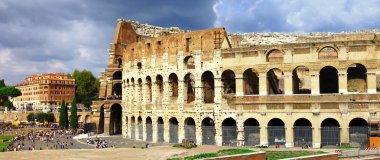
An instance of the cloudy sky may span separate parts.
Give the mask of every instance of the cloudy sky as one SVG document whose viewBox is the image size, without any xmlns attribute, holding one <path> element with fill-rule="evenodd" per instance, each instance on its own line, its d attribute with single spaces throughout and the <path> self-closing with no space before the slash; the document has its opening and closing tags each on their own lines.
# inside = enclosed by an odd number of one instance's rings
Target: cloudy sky
<svg viewBox="0 0 380 160">
<path fill-rule="evenodd" d="M 25 77 L 33 74 L 57 72 L 71 73 L 75 69 L 89 69 L 97 76 L 105 69 L 108 57 L 107 48 L 113 37 L 117 19 L 120 18 L 136 20 L 140 22 L 165 27 L 176 26 L 184 29 L 195 30 L 223 26 L 230 32 L 307 32 L 326 31 L 335 32 L 368 29 L 380 29 L 380 0 L 249 0 L 194 0 L 190 1 L 180 0 L 115 0 L 109 1 L 99 0 L 0 0 L 0 79 L 4 79 L 9 86 L 22 82 Z"/>
</svg>

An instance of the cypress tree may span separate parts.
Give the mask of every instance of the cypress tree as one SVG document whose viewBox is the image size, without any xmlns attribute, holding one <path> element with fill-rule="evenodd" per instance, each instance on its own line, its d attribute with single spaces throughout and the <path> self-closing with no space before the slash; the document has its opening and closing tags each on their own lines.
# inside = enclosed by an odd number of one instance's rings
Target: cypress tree
<svg viewBox="0 0 380 160">
<path fill-rule="evenodd" d="M 61 105 L 60 113 L 59 122 L 60 129 L 67 129 L 68 127 L 68 118 L 67 107 L 64 100 L 62 100 Z"/>
<path fill-rule="evenodd" d="M 70 123 L 70 128 L 73 129 L 77 129 L 78 127 L 78 123 L 77 108 L 77 100 L 75 96 L 71 104 L 71 108 Z"/>
</svg>

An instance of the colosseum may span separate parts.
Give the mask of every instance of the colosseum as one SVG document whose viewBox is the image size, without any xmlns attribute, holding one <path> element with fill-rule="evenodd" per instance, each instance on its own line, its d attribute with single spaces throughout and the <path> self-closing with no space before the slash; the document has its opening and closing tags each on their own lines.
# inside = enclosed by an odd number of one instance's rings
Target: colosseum
<svg viewBox="0 0 380 160">
<path fill-rule="evenodd" d="M 380 108 L 379 94 L 380 32 L 375 30 L 335 33 L 264 33 L 230 34 L 223 28 L 214 28 L 196 31 L 183 30 L 175 27 L 167 28 L 157 27 L 132 21 L 119 19 L 117 23 L 114 39 L 109 48 L 108 66 L 100 78 L 101 83 L 99 95 L 100 100 L 93 102 L 94 119 L 97 124 L 97 132 L 112 135 L 120 134 L 127 138 L 145 141 L 178 143 L 185 139 L 192 139 L 199 145 L 251 146 L 256 145 L 282 145 L 286 147 L 297 147 L 309 145 L 315 148 L 344 145 L 359 146 L 366 146 L 369 133 L 369 121 L 380 117 L 378 113 Z"/>
</svg>

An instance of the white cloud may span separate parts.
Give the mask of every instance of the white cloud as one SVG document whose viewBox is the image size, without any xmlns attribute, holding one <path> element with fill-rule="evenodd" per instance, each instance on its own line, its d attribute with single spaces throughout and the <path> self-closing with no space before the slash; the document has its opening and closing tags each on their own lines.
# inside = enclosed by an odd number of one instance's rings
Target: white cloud
<svg viewBox="0 0 380 160">
<path fill-rule="evenodd" d="M 9 49 L 3 49 L 1 50 L 0 51 L 0 65 L 5 66 L 3 65 L 7 65 L 8 61 L 9 63 L 11 59 L 11 50 Z"/>
<path fill-rule="evenodd" d="M 297 31 L 301 32 L 322 31 L 337 31 L 354 30 L 378 28 L 380 27 L 380 0 L 336 0 L 332 1 L 328 0 L 269 0 L 261 1 L 263 0 L 251 1 L 243 0 L 239 1 L 223 0 L 219 0 L 214 4 L 213 9 L 216 16 L 214 23 L 215 27 L 225 26 L 228 31 L 237 32 L 268 31 Z"/>
</svg>

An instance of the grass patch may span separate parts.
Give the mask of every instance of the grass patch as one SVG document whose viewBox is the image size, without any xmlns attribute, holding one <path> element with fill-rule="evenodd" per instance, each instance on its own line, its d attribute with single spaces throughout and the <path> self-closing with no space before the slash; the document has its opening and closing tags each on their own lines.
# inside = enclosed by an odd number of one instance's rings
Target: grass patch
<svg viewBox="0 0 380 160">
<path fill-rule="evenodd" d="M 180 144 L 175 144 L 171 147 L 183 148 L 188 149 L 195 148 L 198 146 L 195 144 L 190 146 L 186 146 L 186 147 Z"/>
<path fill-rule="evenodd" d="M 5 151 L 7 147 L 9 144 L 9 140 L 15 137 L 15 135 L 0 135 L 0 152 L 1 152 Z"/>
<path fill-rule="evenodd" d="M 322 151 L 313 152 L 315 151 L 266 151 L 266 155 L 268 160 L 275 160 L 279 159 L 292 158 L 304 156 L 314 155 L 326 153 Z"/>
<path fill-rule="evenodd" d="M 360 147 L 346 146 L 340 146 L 342 147 L 338 147 L 335 149 L 341 149 L 343 150 L 356 149 Z"/>
<path fill-rule="evenodd" d="M 217 157 L 221 156 L 234 155 L 239 154 L 250 153 L 255 152 L 255 151 L 248 149 L 227 149 L 223 150 L 219 150 L 218 152 L 214 153 L 204 153 L 196 155 L 190 156 L 188 156 L 184 158 L 170 158 L 166 160 L 191 160 L 207 158 Z"/>
<path fill-rule="evenodd" d="M 0 139 L 7 140 L 11 139 L 15 137 L 15 135 L 0 135 Z"/>
</svg>

